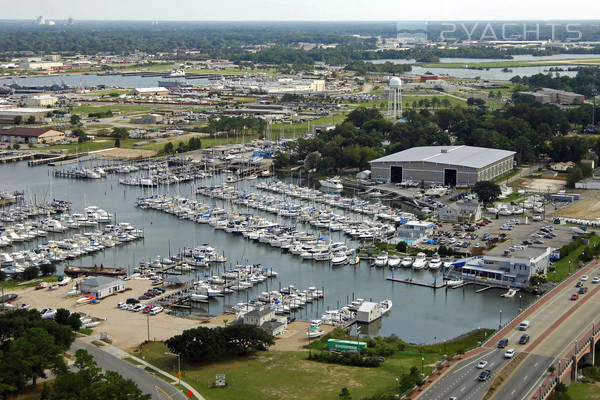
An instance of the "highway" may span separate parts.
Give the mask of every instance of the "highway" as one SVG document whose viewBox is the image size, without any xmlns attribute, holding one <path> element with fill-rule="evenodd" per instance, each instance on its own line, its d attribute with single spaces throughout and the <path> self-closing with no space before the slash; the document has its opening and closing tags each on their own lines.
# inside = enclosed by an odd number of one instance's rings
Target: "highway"
<svg viewBox="0 0 600 400">
<path fill-rule="evenodd" d="M 600 273 L 596 267 L 591 268 L 586 271 L 580 270 L 577 275 L 551 293 L 547 299 L 526 317 L 519 317 L 517 321 L 527 319 L 532 323 L 526 333 L 532 338 L 526 345 L 518 345 L 519 339 L 524 332 L 515 327 L 504 331 L 502 336 L 510 340 L 507 348 L 514 348 L 517 353 L 523 353 L 527 356 L 505 380 L 493 397 L 494 400 L 513 400 L 530 399 L 538 388 L 549 367 L 569 346 L 574 345 L 574 338 L 591 328 L 591 321 L 597 318 L 600 305 L 600 285 L 592 285 L 589 280 L 584 284 L 589 288 L 588 293 L 580 296 L 579 300 L 573 302 L 569 297 L 578 290 L 574 286 L 579 277 L 585 273 L 592 276 Z M 504 350 L 495 348 L 500 335 L 486 343 L 485 351 L 456 364 L 419 396 L 419 400 L 447 400 L 453 396 L 460 400 L 480 400 L 491 384 L 493 379 L 507 362 L 504 358 Z M 481 371 L 475 367 L 481 359 L 488 361 L 487 369 L 492 370 L 492 378 L 486 382 L 480 382 L 476 379 Z"/>
<path fill-rule="evenodd" d="M 151 394 L 153 400 L 164 400 L 169 399 L 156 389 L 157 386 L 164 390 L 173 400 L 185 400 L 184 395 L 172 386 L 159 378 L 146 372 L 143 368 L 140 368 L 126 361 L 120 359 L 95 346 L 80 339 L 76 339 L 70 348 L 73 353 L 77 350 L 82 349 L 87 350 L 94 358 L 100 368 L 114 371 L 126 378 L 134 381 L 143 393 Z"/>
</svg>

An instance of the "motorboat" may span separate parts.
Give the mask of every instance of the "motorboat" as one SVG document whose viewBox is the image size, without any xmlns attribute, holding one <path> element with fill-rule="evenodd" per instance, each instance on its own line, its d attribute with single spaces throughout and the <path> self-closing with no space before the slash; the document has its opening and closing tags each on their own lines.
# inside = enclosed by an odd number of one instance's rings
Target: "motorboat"
<svg viewBox="0 0 600 400">
<path fill-rule="evenodd" d="M 383 315 L 387 313 L 391 310 L 393 304 L 391 299 L 387 299 L 380 302 L 379 305 L 381 309 L 381 314 Z"/>
<path fill-rule="evenodd" d="M 401 261 L 400 257 L 393 255 L 388 258 L 388 263 L 387 263 L 390 268 L 394 268 L 398 267 Z"/>
<path fill-rule="evenodd" d="M 343 190 L 343 186 L 339 177 L 334 177 L 326 179 L 323 180 L 319 180 L 320 185 L 324 188 L 331 190 L 337 191 L 341 191 Z"/>
<path fill-rule="evenodd" d="M 456 278 L 457 279 L 452 279 L 447 281 L 446 284 L 449 287 L 453 287 L 462 285 L 464 282 L 464 280 Z"/>
<path fill-rule="evenodd" d="M 360 260 L 360 258 L 358 254 L 354 254 L 349 256 L 348 257 L 348 264 L 351 265 L 355 265 L 359 264 Z"/>
<path fill-rule="evenodd" d="M 407 256 L 403 258 L 400 264 L 400 266 L 404 268 L 408 268 L 412 266 L 413 262 L 413 260 L 411 257 Z"/>
<path fill-rule="evenodd" d="M 424 269 L 427 265 L 427 262 L 425 253 L 419 252 L 416 257 L 411 267 L 415 270 L 420 270 Z"/>
<path fill-rule="evenodd" d="M 438 253 L 434 254 L 429 262 L 429 268 L 435 270 L 439 269 L 442 265 L 442 261 L 439 255 Z"/>
<path fill-rule="evenodd" d="M 317 326 L 311 325 L 310 329 L 306 332 L 306 334 L 309 339 L 312 338 L 317 338 L 323 335 L 324 333 L 324 331 Z"/>
<path fill-rule="evenodd" d="M 49 308 L 45 308 L 40 311 L 40 315 L 42 319 L 52 319 L 56 316 L 57 312 L 55 309 Z"/>
<path fill-rule="evenodd" d="M 381 252 L 376 258 L 374 264 L 377 267 L 382 267 L 387 265 L 388 263 L 388 256 L 387 252 Z"/>
<path fill-rule="evenodd" d="M 348 257 L 345 253 L 341 252 L 334 254 L 331 259 L 331 264 L 334 265 L 339 265 L 346 264 L 348 261 Z"/>
<path fill-rule="evenodd" d="M 60 286 L 64 286 L 71 282 L 72 278 L 68 276 L 64 276 L 61 280 L 56 283 Z"/>
</svg>

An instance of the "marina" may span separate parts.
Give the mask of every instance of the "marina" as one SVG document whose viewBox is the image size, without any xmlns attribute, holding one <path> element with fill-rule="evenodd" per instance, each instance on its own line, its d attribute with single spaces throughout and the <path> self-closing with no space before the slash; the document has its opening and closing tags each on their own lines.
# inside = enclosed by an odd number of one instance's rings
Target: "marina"
<svg viewBox="0 0 600 400">
<path fill-rule="evenodd" d="M 493 289 L 477 294 L 472 290 L 435 291 L 415 285 L 398 285 L 385 279 L 390 275 L 388 268 L 371 268 L 368 263 L 332 265 L 331 262 L 305 260 L 286 251 L 244 238 L 242 234 L 227 233 L 225 229 L 215 229 L 208 223 L 194 223 L 167 213 L 136 207 L 137 199 L 154 196 L 193 197 L 198 186 L 219 185 L 226 180 L 227 173 L 199 178 L 196 182 L 181 182 L 152 188 L 119 185 L 120 173 L 108 173 L 104 179 L 61 179 L 40 169 L 28 167 L 26 162 L 8 163 L 0 170 L 3 191 L 23 190 L 22 182 L 28 181 L 28 191 L 25 193 L 25 202 L 49 202 L 60 193 L 72 201 L 68 209 L 84 210 L 88 203 L 110 211 L 114 217 L 112 223 L 126 221 L 144 232 L 144 239 L 128 242 L 127 246 L 115 246 L 102 251 L 83 255 L 72 265 L 118 267 L 132 272 L 143 258 L 151 263 L 157 254 L 176 256 L 185 249 L 193 249 L 207 243 L 216 249 L 225 250 L 227 263 L 209 263 L 208 267 L 195 267 L 181 276 L 189 276 L 196 282 L 204 279 L 204 276 L 220 275 L 230 262 L 232 266 L 261 264 L 278 272 L 278 276 L 266 287 L 253 286 L 243 291 L 235 291 L 227 297 L 215 296 L 208 303 L 198 302 L 193 308 L 181 308 L 178 314 L 220 315 L 227 307 L 257 299 L 262 293 L 279 289 L 279 281 L 283 287 L 293 284 L 296 288 L 325 287 L 326 297 L 295 312 L 296 317 L 304 320 L 320 319 L 327 309 L 338 310 L 354 298 L 390 299 L 395 307 L 369 328 L 372 335 L 388 335 L 394 333 L 412 342 L 433 342 L 433 336 L 450 338 L 463 333 L 466 329 L 497 325 L 497 313 L 490 310 L 502 309 L 505 316 L 516 315 L 520 302 L 498 296 L 507 291 Z M 279 225 L 290 227 L 297 224 L 306 233 L 321 231 L 333 244 L 345 235 L 342 231 L 330 232 L 327 226 L 320 228 L 297 222 L 297 218 L 286 218 L 259 209 L 252 209 L 244 204 L 235 204 L 231 200 L 203 197 L 211 209 L 235 207 L 240 214 L 250 209 L 260 218 L 279 219 Z M 358 197 L 352 198 L 329 194 L 305 188 L 306 193 L 315 191 L 315 200 L 298 200 L 298 203 L 319 204 L 341 215 L 360 219 L 371 219 L 370 214 L 353 211 L 361 209 L 359 202 L 372 203 L 373 199 Z M 442 270 L 413 270 L 412 268 L 395 268 L 395 277 L 433 283 L 435 278 L 442 282 Z M 244 190 L 256 196 L 266 191 L 250 183 L 270 183 L 263 177 L 253 181 L 242 181 L 235 184 L 238 190 Z M 345 241 L 348 248 L 357 248 L 360 243 L 348 236 Z M 533 296 L 523 293 L 523 306 L 533 300 Z M 92 168 L 98 165 L 92 162 L 81 162 L 81 168 Z M 57 264 L 59 274 L 68 265 L 66 261 Z M 298 181 L 283 181 L 277 186 L 282 188 Z M 324 200 L 343 205 L 340 207 L 321 202 Z M 363 210 L 371 209 L 366 203 L 361 203 Z"/>
</svg>

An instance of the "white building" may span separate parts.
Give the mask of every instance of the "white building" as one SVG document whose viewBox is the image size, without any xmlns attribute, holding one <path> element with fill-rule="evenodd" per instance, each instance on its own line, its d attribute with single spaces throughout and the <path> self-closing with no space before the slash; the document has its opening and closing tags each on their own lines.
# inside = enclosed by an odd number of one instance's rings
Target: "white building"
<svg viewBox="0 0 600 400">
<path fill-rule="evenodd" d="M 50 95 L 42 95 L 38 96 L 33 96 L 25 99 L 25 105 L 29 107 L 43 107 L 54 106 L 58 102 L 58 98 Z"/>
<path fill-rule="evenodd" d="M 125 290 L 125 284 L 122 280 L 115 278 L 100 276 L 94 277 L 87 277 L 79 283 L 79 290 L 83 293 L 93 295 L 100 299 Z"/>
<path fill-rule="evenodd" d="M 455 203 L 446 205 L 435 210 L 435 215 L 438 220 L 443 222 L 476 221 L 482 218 L 482 211 L 481 206 L 478 201 L 466 201 L 460 200 Z"/>
<path fill-rule="evenodd" d="M 23 69 L 40 70 L 49 70 L 58 68 L 63 67 L 63 63 L 61 62 L 38 61 L 35 61 L 31 62 L 22 62 L 19 66 L 19 68 Z"/>
<path fill-rule="evenodd" d="M 404 238 L 417 239 L 428 235 L 432 233 L 435 225 L 433 222 L 423 221 L 418 221 L 409 221 L 406 223 L 399 226 L 396 230 L 396 236 L 400 238 Z"/>
<path fill-rule="evenodd" d="M 358 322 L 363 323 L 370 323 L 375 320 L 382 316 L 382 310 L 379 304 L 372 302 L 364 301 L 361 305 L 357 311 L 356 318 Z"/>
</svg>

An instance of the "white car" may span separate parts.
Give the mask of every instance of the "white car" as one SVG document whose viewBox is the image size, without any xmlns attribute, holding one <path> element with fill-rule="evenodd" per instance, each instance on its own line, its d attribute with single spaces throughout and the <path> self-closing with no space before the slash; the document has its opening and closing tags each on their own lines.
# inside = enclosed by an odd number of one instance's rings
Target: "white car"
<svg viewBox="0 0 600 400">
<path fill-rule="evenodd" d="M 581 277 L 581 281 L 587 281 L 589 279 L 588 275 L 584 275 Z"/>
<path fill-rule="evenodd" d="M 125 311 L 128 307 L 128 305 L 124 302 L 119 302 L 117 305 L 118 308 L 121 309 L 125 309 Z"/>
<path fill-rule="evenodd" d="M 595 277 L 592 279 L 592 283 L 595 284 L 600 283 L 600 277 Z"/>
<path fill-rule="evenodd" d="M 135 306 L 131 309 L 131 311 L 136 312 L 138 312 L 144 309 L 145 307 L 144 305 L 140 304 L 139 304 Z"/>
<path fill-rule="evenodd" d="M 504 358 L 508 359 L 513 358 L 515 354 L 515 350 L 511 348 L 506 351 L 504 355 Z"/>
<path fill-rule="evenodd" d="M 488 363 L 487 361 L 483 360 L 479 362 L 477 366 L 478 369 L 482 369 L 486 367 Z"/>
<path fill-rule="evenodd" d="M 152 315 L 155 315 L 163 311 L 163 307 L 157 306 L 151 309 L 149 313 Z"/>
</svg>

